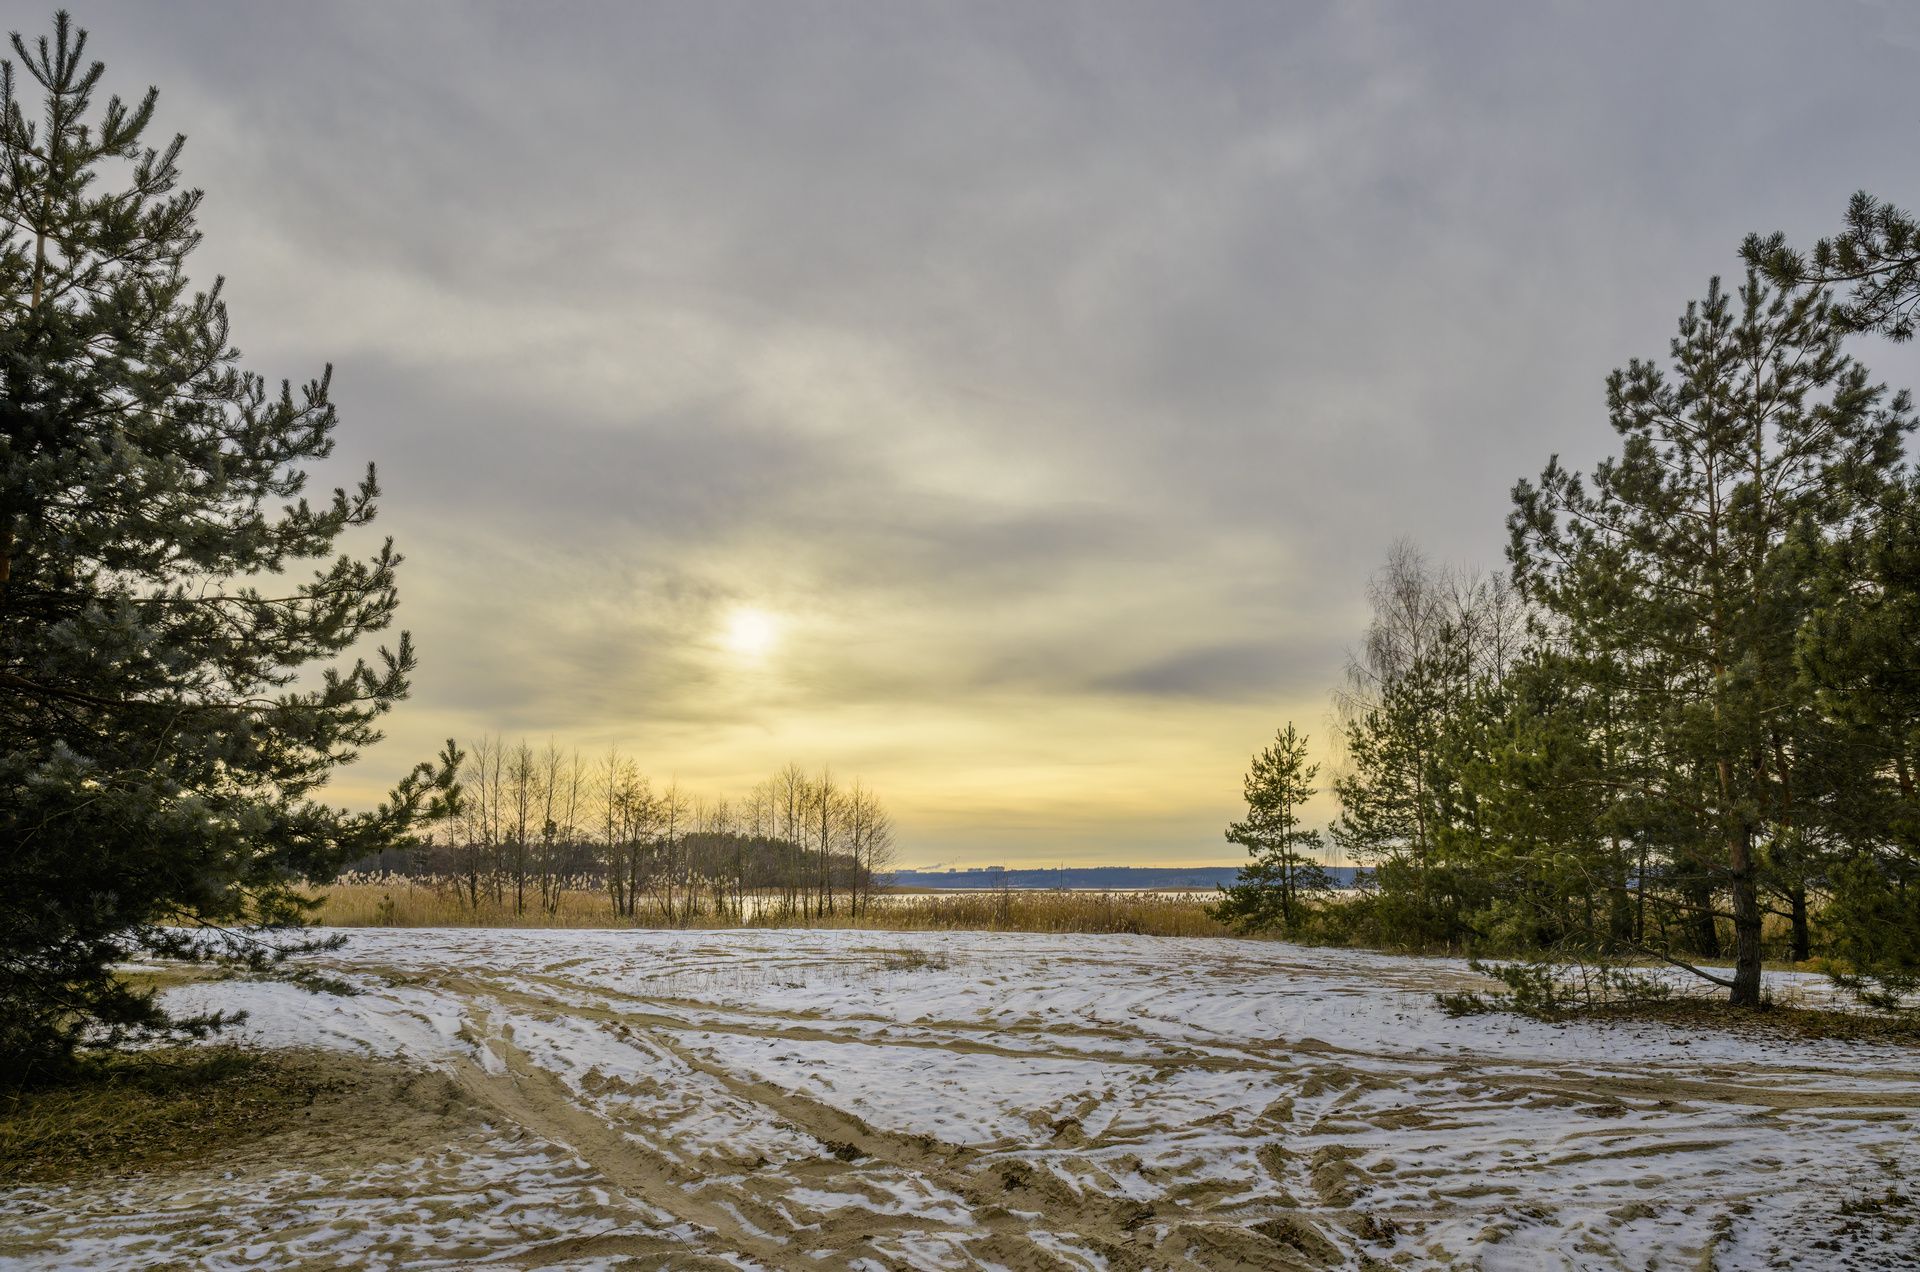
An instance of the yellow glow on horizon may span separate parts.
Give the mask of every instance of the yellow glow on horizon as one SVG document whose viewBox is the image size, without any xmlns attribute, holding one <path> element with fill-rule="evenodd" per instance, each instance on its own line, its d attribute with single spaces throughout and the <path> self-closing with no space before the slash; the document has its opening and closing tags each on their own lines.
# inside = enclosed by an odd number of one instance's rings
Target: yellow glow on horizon
<svg viewBox="0 0 1920 1272">
<path fill-rule="evenodd" d="M 593 596 L 592 604 L 548 602 L 549 626 L 526 648 L 509 631 L 471 630 L 478 575 L 433 580 L 441 606 L 421 638 L 440 674 L 357 765 L 330 788 L 335 800 L 370 808 L 386 795 L 394 776 L 453 736 L 465 746 L 494 734 L 598 757 L 616 748 L 662 785 L 672 777 L 694 799 L 740 803 L 755 786 L 791 763 L 875 790 L 895 821 L 901 864 L 1047 866 L 1060 864 L 1238 864 L 1246 855 L 1221 830 L 1246 814 L 1240 788 L 1251 756 L 1289 719 L 1309 733 L 1323 773 L 1308 822 L 1321 827 L 1334 813 L 1327 775 L 1339 761 L 1320 694 L 1233 697 L 1111 691 L 1088 675 L 1058 687 L 1003 673 L 1001 664 L 1028 649 L 1063 650 L 1083 628 L 1096 627 L 1113 648 L 1087 654 L 1092 671 L 1146 663 L 1162 645 L 1178 645 L 1180 626 L 1102 580 L 1095 602 L 1039 595 L 966 611 L 853 596 L 829 606 L 818 598 L 843 594 L 792 562 L 786 577 L 761 558 L 718 556 L 685 563 L 704 588 L 655 605 L 591 583 L 592 571 L 551 579 L 557 597 Z M 529 693 L 512 714 L 462 685 L 480 676 L 522 677 Z M 1181 615 L 1202 611 L 1202 597 L 1179 595 Z M 574 659 L 580 648 L 604 658 Z"/>
<path fill-rule="evenodd" d="M 751 606 L 737 606 L 729 613 L 722 636 L 722 644 L 731 652 L 744 658 L 757 659 L 764 658 L 777 645 L 780 633 L 778 620 L 765 610 Z"/>
</svg>

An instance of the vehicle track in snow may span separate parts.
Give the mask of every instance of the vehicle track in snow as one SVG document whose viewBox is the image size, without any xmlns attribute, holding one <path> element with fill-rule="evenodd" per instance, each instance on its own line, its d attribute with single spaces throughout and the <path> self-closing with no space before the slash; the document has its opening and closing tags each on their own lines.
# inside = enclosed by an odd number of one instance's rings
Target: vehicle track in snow
<svg viewBox="0 0 1920 1272">
<path fill-rule="evenodd" d="M 1551 1026 L 1502 1016 L 1449 1020 L 1432 994 L 1475 983 L 1459 964 L 1242 942 L 1013 934 L 408 932 L 360 932 L 327 965 L 364 992 L 333 1000 L 280 984 L 237 982 L 188 987 L 182 1006 L 251 1006 L 261 1040 L 354 1047 L 442 1069 L 513 1153 L 538 1159 L 554 1197 L 487 1261 L 505 1267 L 644 1267 L 1125 1269 L 1386 1267 L 1908 1267 L 1920 1262 L 1920 1222 L 1903 1180 L 1920 1175 L 1920 1056 L 1888 1047 L 1774 1044 L 1645 1024 Z M 311 1206 L 339 1182 L 314 1171 Z"/>
</svg>

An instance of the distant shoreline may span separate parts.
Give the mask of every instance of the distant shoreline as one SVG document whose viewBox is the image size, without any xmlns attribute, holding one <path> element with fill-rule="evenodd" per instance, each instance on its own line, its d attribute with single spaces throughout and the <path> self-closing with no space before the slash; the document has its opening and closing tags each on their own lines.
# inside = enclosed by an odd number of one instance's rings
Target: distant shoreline
<svg viewBox="0 0 1920 1272">
<path fill-rule="evenodd" d="M 1206 892 L 1236 883 L 1240 867 L 1147 867 L 1103 866 L 1022 869 L 896 870 L 879 882 L 889 890 L 903 892 L 1020 890 Z M 1338 887 L 1352 887 L 1359 869 L 1350 866 L 1322 867 Z"/>
</svg>

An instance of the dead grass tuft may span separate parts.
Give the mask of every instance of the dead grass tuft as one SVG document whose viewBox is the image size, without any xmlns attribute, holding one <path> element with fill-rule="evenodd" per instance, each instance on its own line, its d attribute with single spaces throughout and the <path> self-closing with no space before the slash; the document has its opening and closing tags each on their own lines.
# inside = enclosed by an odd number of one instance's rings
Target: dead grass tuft
<svg viewBox="0 0 1920 1272">
<path fill-rule="evenodd" d="M 332 1059 L 299 1052 L 267 1052 L 235 1047 L 182 1047 L 147 1051 L 90 1060 L 48 1085 L 0 1094 L 0 1185 L 114 1173 L 219 1153 L 268 1137 L 302 1118 L 317 1099 L 351 1090 L 355 1074 Z"/>
<path fill-rule="evenodd" d="M 1576 1016 L 1585 1019 L 1654 1020 L 1693 1030 L 1709 1030 L 1774 1041 L 1832 1040 L 1915 1047 L 1920 1045 L 1920 1014 L 1892 1015 L 1874 1012 L 1774 1005 L 1764 1010 L 1734 1009 L 1718 998 L 1684 997 L 1661 1002 L 1597 1007 Z"/>
</svg>

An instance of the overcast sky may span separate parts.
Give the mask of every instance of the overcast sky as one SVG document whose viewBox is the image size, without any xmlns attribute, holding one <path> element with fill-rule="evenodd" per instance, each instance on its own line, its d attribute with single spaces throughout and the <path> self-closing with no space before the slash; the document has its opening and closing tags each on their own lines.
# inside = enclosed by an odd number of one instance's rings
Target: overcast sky
<svg viewBox="0 0 1920 1272">
<path fill-rule="evenodd" d="M 739 791 L 790 758 L 871 782 L 897 814 L 905 864 L 1226 862 L 1245 760 L 1288 718 L 1324 742 L 1329 693 L 1366 618 L 1363 585 L 1394 537 L 1410 535 L 1437 561 L 1498 568 L 1509 487 L 1558 450 L 1583 467 L 1608 449 L 1602 378 L 1629 357 L 1662 355 L 1678 314 L 1753 230 L 1831 233 L 1855 188 L 1920 203 L 1912 135 L 1920 11 L 1905 3 L 1545 4 L 755 4 L 73 3 L 115 90 L 161 87 L 160 128 L 187 133 L 186 178 L 207 191 L 197 277 L 226 274 L 236 340 L 255 371 L 303 379 L 334 362 L 342 464 L 378 461 L 387 494 L 380 526 L 405 552 L 402 617 L 423 652 L 413 698 L 336 795 L 359 803 L 451 733 L 628 748 L 650 772 L 711 796 Z M 1863 342 L 1869 365 L 1896 385 L 1920 382 L 1913 350 Z M 37 34 L 47 16 L 11 3 L 9 26 Z"/>
</svg>

